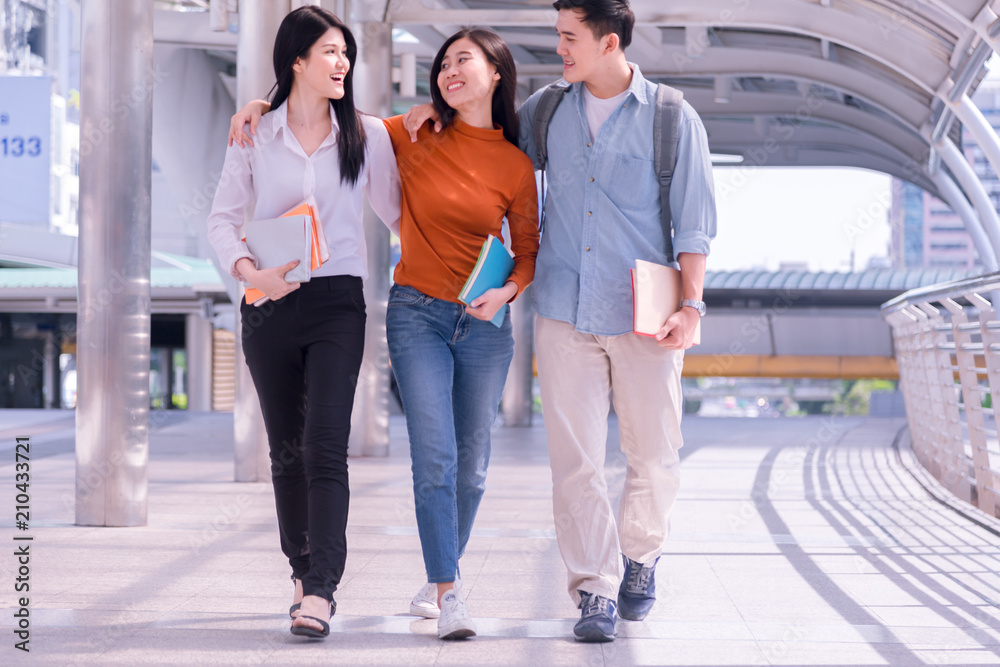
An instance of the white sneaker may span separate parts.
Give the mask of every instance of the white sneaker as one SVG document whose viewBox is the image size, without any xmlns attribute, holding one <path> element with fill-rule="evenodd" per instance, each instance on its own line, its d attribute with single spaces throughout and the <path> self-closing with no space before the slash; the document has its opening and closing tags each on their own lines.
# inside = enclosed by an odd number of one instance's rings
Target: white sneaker
<svg viewBox="0 0 1000 667">
<path fill-rule="evenodd" d="M 463 639 L 476 635 L 476 629 L 464 602 L 454 589 L 449 589 L 442 597 L 441 602 L 440 617 L 438 621 L 438 635 L 440 639 Z"/>
<path fill-rule="evenodd" d="M 437 586 L 433 583 L 426 583 L 412 600 L 410 604 L 410 614 L 431 619 L 437 618 L 441 615 L 437 603 Z"/>
</svg>

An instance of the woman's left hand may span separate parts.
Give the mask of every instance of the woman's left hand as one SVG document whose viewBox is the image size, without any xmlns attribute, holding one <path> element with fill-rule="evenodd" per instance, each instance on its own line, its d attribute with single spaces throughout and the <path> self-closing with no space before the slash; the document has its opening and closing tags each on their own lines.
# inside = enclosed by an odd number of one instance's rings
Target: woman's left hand
<svg viewBox="0 0 1000 667">
<path fill-rule="evenodd" d="M 466 313 L 475 318 L 486 321 L 490 321 L 502 307 L 512 299 L 517 293 L 517 284 L 509 280 L 503 287 L 490 289 L 474 300 L 466 308 Z"/>
</svg>

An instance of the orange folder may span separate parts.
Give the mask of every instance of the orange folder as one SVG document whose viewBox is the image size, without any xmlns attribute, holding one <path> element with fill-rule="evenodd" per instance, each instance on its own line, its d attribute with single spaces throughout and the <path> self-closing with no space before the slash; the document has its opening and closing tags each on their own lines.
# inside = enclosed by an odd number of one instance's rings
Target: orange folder
<svg viewBox="0 0 1000 667">
<path fill-rule="evenodd" d="M 329 259 L 329 250 L 321 222 L 317 212 L 318 208 L 314 198 L 312 196 L 278 217 L 286 217 L 298 215 L 309 215 L 312 220 L 312 253 L 310 271 L 315 270 Z M 248 286 L 245 291 L 245 300 L 257 307 L 269 299 L 262 291 Z M 252 220 L 246 224 L 253 224 Z M 244 236 L 243 241 L 247 241 Z"/>
</svg>

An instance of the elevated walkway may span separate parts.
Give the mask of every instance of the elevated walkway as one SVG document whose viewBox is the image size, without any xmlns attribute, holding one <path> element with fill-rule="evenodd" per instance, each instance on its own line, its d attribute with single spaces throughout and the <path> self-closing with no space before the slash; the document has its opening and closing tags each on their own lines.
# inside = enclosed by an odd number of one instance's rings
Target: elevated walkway
<svg viewBox="0 0 1000 667">
<path fill-rule="evenodd" d="M 686 418 L 682 492 L 673 519 L 673 533 L 658 571 L 659 601 L 645 623 L 620 622 L 618 641 L 604 645 L 579 645 L 570 638 L 576 613 L 564 592 L 565 573 L 554 538 L 549 473 L 543 428 L 496 429 L 488 488 L 463 566 L 470 611 L 479 623 L 480 637 L 456 644 L 437 641 L 434 622 L 407 616 L 408 600 L 425 580 L 414 519 L 405 422 L 393 417 L 389 458 L 351 460 L 352 505 L 349 527 L 349 557 L 330 640 L 309 644 L 287 633 L 291 587 L 278 544 L 270 484 L 233 483 L 232 415 L 217 413 L 152 413 L 150 445 L 149 525 L 141 528 L 74 527 L 73 413 L 53 411 L 0 412 L 0 482 L 12 489 L 15 435 L 31 436 L 31 654 L 13 650 L 13 613 L 2 614 L 4 665 L 118 664 L 277 664 L 766 665 L 996 665 L 1000 659 L 1000 522 L 951 499 L 917 466 L 907 446 L 903 420 L 836 417 L 773 420 Z M 625 466 L 614 434 L 609 441 L 609 484 L 620 490 Z M 8 554 L 0 570 L 12 586 L 14 559 Z"/>
<path fill-rule="evenodd" d="M 869 378 L 899 379 L 899 371 L 894 355 L 891 329 L 879 311 L 881 304 L 902 292 L 938 282 L 970 278 L 979 272 L 942 268 L 933 269 L 868 269 L 851 273 L 796 270 L 764 271 L 709 271 L 706 275 L 704 292 L 712 322 L 703 328 L 702 344 L 687 352 L 683 374 L 688 377 L 703 376 L 865 379 Z"/>
</svg>

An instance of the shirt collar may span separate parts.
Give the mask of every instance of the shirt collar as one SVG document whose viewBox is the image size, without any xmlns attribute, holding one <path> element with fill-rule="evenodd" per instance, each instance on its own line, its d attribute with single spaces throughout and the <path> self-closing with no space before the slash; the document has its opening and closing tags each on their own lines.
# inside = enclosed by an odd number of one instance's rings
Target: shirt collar
<svg viewBox="0 0 1000 667">
<path fill-rule="evenodd" d="M 628 64 L 633 72 L 631 81 L 628 90 L 637 100 L 640 104 L 648 104 L 649 98 L 646 85 L 647 81 L 642 74 L 638 65 L 629 61 Z M 573 90 L 582 99 L 584 82 L 577 82 L 571 85 Z"/>
<path fill-rule="evenodd" d="M 272 139 L 281 131 L 283 141 L 290 149 L 301 151 L 301 148 L 288 126 L 287 111 L 287 100 L 264 116 L 273 118 L 265 133 L 265 139 Z M 319 148 L 335 143 L 339 137 L 339 126 L 335 112 L 331 106 L 330 114 L 331 122 L 331 133 L 324 141 Z"/>
<path fill-rule="evenodd" d="M 633 71 L 632 79 L 629 90 L 636 98 L 639 103 L 644 104 L 648 103 L 647 81 L 642 74 L 638 65 L 634 63 L 628 62 Z"/>
</svg>

